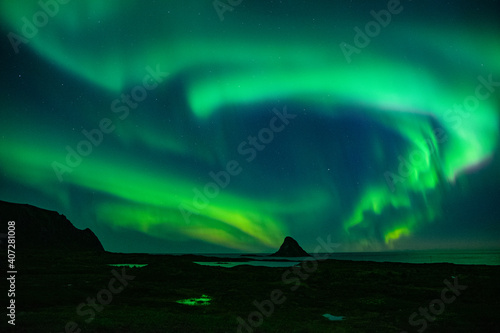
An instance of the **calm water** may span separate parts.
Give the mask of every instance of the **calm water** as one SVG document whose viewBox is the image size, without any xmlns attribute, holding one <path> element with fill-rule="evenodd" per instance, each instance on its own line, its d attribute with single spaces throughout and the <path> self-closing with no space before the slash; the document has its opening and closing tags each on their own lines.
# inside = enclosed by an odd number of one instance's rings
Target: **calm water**
<svg viewBox="0 0 500 333">
<path fill-rule="evenodd" d="M 476 265 L 500 265 L 500 250 L 489 250 L 485 251 L 475 250 L 461 251 L 407 251 L 395 252 L 357 252 L 333 253 L 329 255 L 329 259 L 361 261 L 388 262 L 419 263 L 446 263 Z M 230 254 L 203 254 L 201 255 L 222 258 L 246 258 L 253 261 L 240 264 L 246 264 L 279 267 L 283 267 L 283 263 L 264 262 L 260 263 L 257 261 L 265 259 L 282 259 L 296 262 L 304 260 L 311 260 L 311 258 L 292 258 L 264 257 L 267 254 L 262 254 L 262 257 L 243 256 L 234 253 Z M 231 260 L 224 260 L 224 266 L 228 267 L 233 265 L 227 263 Z M 213 265 L 218 263 L 211 263 Z"/>
<path fill-rule="evenodd" d="M 254 260 L 256 261 L 236 262 L 227 261 L 215 262 L 193 262 L 200 265 L 225 267 L 227 268 L 236 266 L 241 265 L 262 266 L 267 267 L 289 267 L 298 265 L 302 262 L 298 261 L 270 261 Z"/>
</svg>

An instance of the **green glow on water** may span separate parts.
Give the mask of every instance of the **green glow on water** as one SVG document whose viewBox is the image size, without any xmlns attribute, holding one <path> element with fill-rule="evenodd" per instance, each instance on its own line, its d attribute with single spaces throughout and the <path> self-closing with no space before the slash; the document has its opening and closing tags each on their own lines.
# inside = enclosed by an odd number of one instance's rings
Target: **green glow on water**
<svg viewBox="0 0 500 333">
<path fill-rule="evenodd" d="M 131 268 L 139 268 L 147 266 L 149 264 L 109 264 L 109 266 L 120 267 L 125 266 Z"/>
<path fill-rule="evenodd" d="M 323 318 L 324 317 L 330 320 L 331 321 L 340 321 L 344 320 L 344 316 L 336 316 L 329 314 L 323 314 Z"/>
<path fill-rule="evenodd" d="M 195 306 L 201 306 L 210 305 L 210 301 L 213 299 L 207 295 L 203 294 L 201 297 L 197 298 L 190 298 L 176 301 L 177 303 L 186 305 Z"/>
</svg>

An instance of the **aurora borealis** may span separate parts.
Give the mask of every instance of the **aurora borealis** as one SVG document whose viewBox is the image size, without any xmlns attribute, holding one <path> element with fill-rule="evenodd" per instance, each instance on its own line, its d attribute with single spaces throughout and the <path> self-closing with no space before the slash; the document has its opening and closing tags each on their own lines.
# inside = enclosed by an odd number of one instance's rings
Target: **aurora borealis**
<svg viewBox="0 0 500 333">
<path fill-rule="evenodd" d="M 437 5 L 430 1 L 400 1 L 401 11 L 347 61 L 341 45 L 355 45 L 356 36 L 380 11 L 388 8 L 388 1 L 273 1 L 258 3 L 244 0 L 219 16 L 211 1 L 50 1 L 49 15 L 35 14 L 43 10 L 38 1 L 1 1 L 2 57 L 0 144 L 0 200 L 33 204 L 65 214 L 78 228 L 92 228 L 107 250 L 126 252 L 271 252 L 278 248 L 285 236 L 290 235 L 311 252 L 319 236 L 331 235 L 342 251 L 491 247 L 500 241 L 500 162 L 499 158 L 500 94 L 500 29 L 498 1 L 457 1 Z"/>
</svg>

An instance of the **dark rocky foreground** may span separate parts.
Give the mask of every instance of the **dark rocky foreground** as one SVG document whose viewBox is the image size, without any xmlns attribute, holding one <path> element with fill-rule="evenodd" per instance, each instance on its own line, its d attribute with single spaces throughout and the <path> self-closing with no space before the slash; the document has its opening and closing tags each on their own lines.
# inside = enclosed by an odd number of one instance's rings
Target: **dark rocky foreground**
<svg viewBox="0 0 500 333">
<path fill-rule="evenodd" d="M 10 264 L 17 273 L 8 276 L 11 280 L 3 279 L 4 309 L 15 299 L 15 308 L 6 310 L 12 317 L 2 315 L 0 332 L 184 332 L 385 332 L 500 332 L 500 266 L 470 266 L 447 264 L 408 264 L 361 262 L 328 260 L 303 262 L 298 268 L 270 268 L 245 265 L 227 268 L 196 265 L 192 261 L 235 261 L 230 259 L 199 257 L 192 255 L 177 256 L 138 254 L 121 254 L 105 252 L 96 236 L 88 229 L 78 230 L 61 214 L 27 205 L 0 202 L 0 219 L 7 233 L 8 221 L 15 221 L 16 248 L 15 259 L 2 265 L 5 272 Z M 281 256 L 305 255 L 295 240 L 287 238 L 276 255 Z M 7 258 L 7 234 L 0 240 L 3 256 Z M 108 264 L 148 264 L 144 267 L 115 267 Z M 341 321 L 331 321 L 322 314 L 345 318 Z M 194 306 L 177 303 L 186 299 L 193 299 Z"/>
<path fill-rule="evenodd" d="M 241 332 L 414 332 L 427 326 L 422 332 L 500 332 L 500 305 L 499 266 L 468 266 L 448 264 L 407 264 L 340 261 L 331 260 L 308 264 L 300 269 L 255 267 L 245 265 L 229 268 L 202 266 L 192 263 L 193 260 L 211 260 L 192 256 L 179 256 L 132 254 L 119 254 L 104 252 L 37 252 L 18 253 L 17 259 L 16 304 L 16 326 L 12 327 L 4 316 L 0 328 L 2 332 L 238 332 L 238 316 L 248 324 L 241 324 Z M 206 295 L 212 298 L 210 305 L 192 306 L 176 303 L 177 300 L 201 296 Z M 149 264 L 141 268 L 109 267 L 110 263 Z M 342 321 L 331 321 L 322 316 L 326 313 L 346 318 Z M 409 319 L 415 311 L 414 326 L 409 325 Z M 430 305 L 440 315 L 434 315 L 429 309 Z M 418 313 L 421 307 L 427 317 Z M 445 279 L 454 290 L 450 290 Z"/>
</svg>

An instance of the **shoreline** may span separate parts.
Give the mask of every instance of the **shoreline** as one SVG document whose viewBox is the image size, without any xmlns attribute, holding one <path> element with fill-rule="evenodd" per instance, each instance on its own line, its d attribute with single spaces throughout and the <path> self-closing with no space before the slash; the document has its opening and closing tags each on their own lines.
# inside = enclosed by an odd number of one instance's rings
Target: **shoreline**
<svg viewBox="0 0 500 333">
<path fill-rule="evenodd" d="M 301 262 L 301 266 L 279 268 L 244 265 L 228 268 L 197 265 L 192 261 L 204 258 L 196 255 L 179 256 L 169 255 L 82 252 L 68 253 L 51 251 L 22 253 L 18 255 L 19 275 L 16 293 L 18 304 L 15 332 L 63 332 L 68 322 L 75 322 L 83 332 L 236 332 L 240 323 L 242 332 L 246 332 L 244 322 L 255 332 L 331 332 L 415 332 L 420 326 L 409 325 L 409 318 L 414 312 L 440 296 L 446 281 L 468 286 L 433 322 L 428 321 L 428 332 L 500 332 L 499 305 L 500 289 L 497 282 L 500 266 L 476 265 L 387 263 L 335 260 Z M 117 289 L 116 275 L 133 276 L 120 293 L 114 294 L 109 304 L 97 304 L 93 319 L 88 322 L 92 307 L 85 305 L 88 298 L 106 301 L 108 284 Z M 250 320 L 257 310 L 263 315 L 262 323 L 254 328 Z M 142 267 L 110 267 L 109 264 L 148 264 Z M 268 316 L 264 313 L 272 307 L 267 301 L 274 301 L 272 314 Z M 192 306 L 198 298 L 204 306 Z M 344 318 L 335 322 L 327 318 Z M 191 300 L 185 304 L 179 304 L 183 300 Z M 419 314 L 414 321 L 422 320 Z"/>
</svg>

